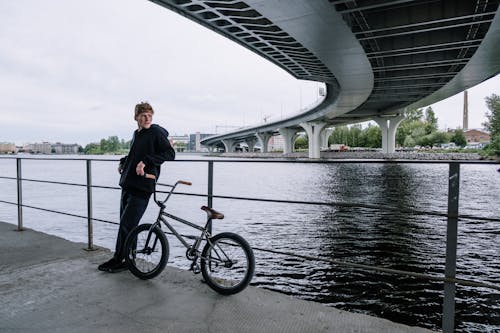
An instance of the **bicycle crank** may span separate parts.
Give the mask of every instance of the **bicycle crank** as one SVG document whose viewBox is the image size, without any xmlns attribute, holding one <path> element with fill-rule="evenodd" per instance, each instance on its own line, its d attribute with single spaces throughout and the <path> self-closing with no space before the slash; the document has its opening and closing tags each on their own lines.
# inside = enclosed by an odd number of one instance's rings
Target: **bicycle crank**
<svg viewBox="0 0 500 333">
<path fill-rule="evenodd" d="M 191 267 L 190 265 L 190 270 L 193 271 L 194 274 L 199 274 L 201 271 L 201 269 L 198 263 L 197 256 L 192 262 Z"/>
</svg>

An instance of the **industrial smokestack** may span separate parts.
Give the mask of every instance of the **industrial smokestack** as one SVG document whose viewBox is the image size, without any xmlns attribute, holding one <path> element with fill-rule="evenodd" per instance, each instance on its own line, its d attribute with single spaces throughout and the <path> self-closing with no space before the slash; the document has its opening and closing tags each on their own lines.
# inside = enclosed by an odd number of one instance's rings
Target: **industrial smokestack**
<svg viewBox="0 0 500 333">
<path fill-rule="evenodd" d="M 468 130 L 468 93 L 466 89 L 464 92 L 464 98 L 463 117 L 463 130 L 466 131 Z"/>
</svg>

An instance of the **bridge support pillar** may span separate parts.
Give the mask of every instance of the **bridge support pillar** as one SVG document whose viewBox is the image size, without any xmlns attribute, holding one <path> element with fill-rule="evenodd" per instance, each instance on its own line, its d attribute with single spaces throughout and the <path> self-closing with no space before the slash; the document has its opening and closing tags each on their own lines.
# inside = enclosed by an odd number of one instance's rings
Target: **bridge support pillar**
<svg viewBox="0 0 500 333">
<path fill-rule="evenodd" d="M 248 147 L 248 152 L 253 152 L 254 150 L 255 145 L 257 140 L 258 139 L 254 137 L 252 138 L 246 138 L 245 142 L 247 143 Z"/>
<path fill-rule="evenodd" d="M 308 122 L 306 123 L 301 123 L 300 126 L 304 128 L 308 136 L 309 158 L 320 158 L 320 140 L 322 131 L 328 123 L 320 122 Z"/>
<path fill-rule="evenodd" d="M 227 152 L 231 152 L 229 153 L 235 152 L 236 142 L 235 140 L 229 139 L 226 139 L 222 140 L 222 142 L 224 145 L 226 153 Z"/>
<path fill-rule="evenodd" d="M 333 133 L 334 129 L 335 128 L 325 128 L 322 133 L 321 136 L 321 148 L 327 148 L 329 147 L 328 140 L 331 134 Z"/>
<path fill-rule="evenodd" d="M 298 130 L 297 129 L 287 128 L 280 128 L 279 131 L 280 134 L 283 138 L 284 144 L 284 148 L 283 152 L 284 154 L 288 154 L 293 152 L 294 145 L 294 141 L 297 135 Z"/>
<path fill-rule="evenodd" d="M 268 142 L 272 135 L 272 133 L 266 132 L 262 132 L 260 133 L 256 133 L 256 136 L 259 140 L 261 144 L 262 149 L 261 150 L 262 153 L 267 153 L 268 151 Z"/>
<path fill-rule="evenodd" d="M 405 119 L 405 115 L 395 115 L 397 116 L 385 117 L 379 117 L 372 119 L 380 126 L 382 133 L 382 151 L 385 153 L 395 153 L 395 140 L 396 130 L 399 124 Z"/>
</svg>

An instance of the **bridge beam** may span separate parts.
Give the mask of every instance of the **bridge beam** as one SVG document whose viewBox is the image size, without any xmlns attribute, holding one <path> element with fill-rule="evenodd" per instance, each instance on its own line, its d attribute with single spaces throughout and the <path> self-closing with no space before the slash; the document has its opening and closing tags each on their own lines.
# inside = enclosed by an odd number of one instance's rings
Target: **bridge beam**
<svg viewBox="0 0 500 333">
<path fill-rule="evenodd" d="M 308 122 L 306 123 L 301 123 L 300 126 L 304 128 L 308 136 L 309 158 L 320 158 L 320 147 L 321 143 L 320 141 L 322 130 L 329 124 L 322 122 Z"/>
<path fill-rule="evenodd" d="M 405 119 L 405 115 L 394 115 L 396 116 L 384 117 L 379 117 L 372 119 L 380 126 L 382 133 L 382 149 L 383 153 L 395 153 L 395 140 L 396 130 L 399 124 Z"/>
<path fill-rule="evenodd" d="M 225 151 L 230 153 L 235 152 L 235 148 L 237 143 L 235 140 L 231 139 L 223 139 L 222 141 L 223 145 L 224 143 Z"/>
<path fill-rule="evenodd" d="M 258 132 L 255 134 L 261 144 L 261 152 L 263 153 L 267 153 L 268 151 L 268 142 L 272 135 L 272 133 L 268 132 Z"/>
<path fill-rule="evenodd" d="M 292 153 L 294 149 L 294 142 L 297 136 L 298 130 L 299 129 L 287 128 L 279 128 L 278 130 L 280 134 L 283 138 L 284 144 L 284 148 L 283 153 L 286 154 Z"/>
</svg>

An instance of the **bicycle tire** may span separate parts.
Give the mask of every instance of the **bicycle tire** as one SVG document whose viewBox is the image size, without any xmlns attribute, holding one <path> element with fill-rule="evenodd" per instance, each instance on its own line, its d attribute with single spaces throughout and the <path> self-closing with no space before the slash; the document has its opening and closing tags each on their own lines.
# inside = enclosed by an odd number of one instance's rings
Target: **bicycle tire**
<svg viewBox="0 0 500 333">
<path fill-rule="evenodd" d="M 255 261 L 253 251 L 247 241 L 239 235 L 228 232 L 224 232 L 210 238 L 205 245 L 201 257 L 201 271 L 206 283 L 214 290 L 219 293 L 225 295 L 229 295 L 237 293 L 243 290 L 250 282 L 253 276 L 255 268 Z"/>
<path fill-rule="evenodd" d="M 125 244 L 126 254 L 125 259 L 130 272 L 137 277 L 144 280 L 154 278 L 163 271 L 168 260 L 169 252 L 169 246 L 167 238 L 161 229 L 157 227 L 153 228 L 149 242 L 147 240 L 152 224 L 141 224 L 132 230 L 127 237 Z M 152 243 L 153 248 L 150 247 Z"/>
</svg>

